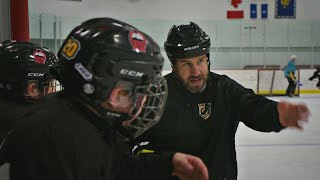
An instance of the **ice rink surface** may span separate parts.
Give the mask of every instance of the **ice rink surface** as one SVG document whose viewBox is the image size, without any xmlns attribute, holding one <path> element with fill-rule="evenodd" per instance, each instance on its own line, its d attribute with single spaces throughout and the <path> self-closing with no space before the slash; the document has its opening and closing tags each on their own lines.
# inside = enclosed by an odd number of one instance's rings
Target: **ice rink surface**
<svg viewBox="0 0 320 180">
<path fill-rule="evenodd" d="M 240 123 L 236 138 L 236 144 L 238 164 L 238 180 L 320 180 L 320 95 L 301 95 L 303 96 L 293 98 L 283 97 L 269 97 L 275 101 L 286 100 L 297 103 L 303 103 L 307 104 L 311 112 L 311 116 L 308 123 L 303 125 L 305 130 L 301 131 L 294 129 L 286 129 L 278 133 L 263 133 L 252 130 Z M 0 180 L 8 180 L 8 165 L 0 168 Z"/>
<path fill-rule="evenodd" d="M 302 95 L 299 97 L 290 98 L 286 97 L 271 97 L 269 98 L 276 101 L 285 100 L 296 103 L 305 103 L 310 108 L 311 116 L 308 123 L 304 124 L 304 130 L 302 131 L 294 129 L 285 129 L 278 133 L 265 133 L 257 132 L 248 128 L 242 123 L 240 123 L 236 136 L 236 143 L 238 166 L 238 180 L 319 180 L 320 178 L 320 95 Z"/>
</svg>

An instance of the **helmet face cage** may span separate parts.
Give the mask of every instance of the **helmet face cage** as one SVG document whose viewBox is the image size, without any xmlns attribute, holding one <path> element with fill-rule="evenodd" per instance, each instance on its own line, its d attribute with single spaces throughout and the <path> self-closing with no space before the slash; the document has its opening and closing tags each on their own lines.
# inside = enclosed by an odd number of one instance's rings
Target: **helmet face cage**
<svg viewBox="0 0 320 180">
<path fill-rule="evenodd" d="M 46 80 L 42 82 L 41 83 L 39 88 L 41 92 L 42 95 L 45 95 L 58 92 L 62 90 L 63 88 L 59 81 L 55 79 L 49 79 L 47 80 Z"/>
<path fill-rule="evenodd" d="M 61 84 L 55 79 L 40 80 L 32 79 L 28 79 L 23 83 L 24 91 L 24 99 L 29 102 L 32 102 L 37 100 L 41 97 L 49 94 L 58 92 L 62 90 L 63 89 Z"/>
<path fill-rule="evenodd" d="M 133 106 L 133 110 L 129 114 L 130 119 L 135 116 L 136 112 L 139 111 L 139 108 L 141 97 L 146 97 L 146 100 L 139 115 L 138 115 L 136 119 L 129 123 L 124 126 L 135 138 L 140 135 L 159 121 L 161 117 L 165 104 L 167 97 L 167 85 L 165 80 L 162 76 L 158 81 L 152 84 L 147 85 L 143 86 L 137 86 L 135 89 L 135 96 Z"/>
</svg>

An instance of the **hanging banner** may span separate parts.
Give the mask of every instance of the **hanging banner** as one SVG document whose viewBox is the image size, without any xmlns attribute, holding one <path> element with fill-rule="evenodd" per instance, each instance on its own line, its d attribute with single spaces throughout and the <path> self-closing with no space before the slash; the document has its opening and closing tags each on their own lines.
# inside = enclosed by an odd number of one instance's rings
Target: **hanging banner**
<svg viewBox="0 0 320 180">
<path fill-rule="evenodd" d="M 295 19 L 296 17 L 296 0 L 275 0 L 275 18 L 278 19 Z"/>
<path fill-rule="evenodd" d="M 261 4 L 261 19 L 267 19 L 268 17 L 268 4 Z"/>
<path fill-rule="evenodd" d="M 257 19 L 257 4 L 250 4 L 250 18 L 253 19 Z"/>
</svg>

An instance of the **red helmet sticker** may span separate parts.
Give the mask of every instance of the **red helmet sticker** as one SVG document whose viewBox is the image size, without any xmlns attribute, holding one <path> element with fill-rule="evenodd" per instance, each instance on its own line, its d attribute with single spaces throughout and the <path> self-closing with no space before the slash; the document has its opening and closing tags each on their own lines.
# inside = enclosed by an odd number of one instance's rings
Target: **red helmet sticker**
<svg viewBox="0 0 320 180">
<path fill-rule="evenodd" d="M 45 64 L 46 60 L 46 55 L 42 50 L 38 49 L 37 49 L 33 52 L 34 60 L 35 58 L 35 63 L 40 64 Z"/>
<path fill-rule="evenodd" d="M 140 32 L 135 30 L 131 30 L 129 33 L 129 41 L 134 51 L 138 52 L 142 52 L 145 53 L 146 51 L 147 41 L 144 35 Z"/>
</svg>

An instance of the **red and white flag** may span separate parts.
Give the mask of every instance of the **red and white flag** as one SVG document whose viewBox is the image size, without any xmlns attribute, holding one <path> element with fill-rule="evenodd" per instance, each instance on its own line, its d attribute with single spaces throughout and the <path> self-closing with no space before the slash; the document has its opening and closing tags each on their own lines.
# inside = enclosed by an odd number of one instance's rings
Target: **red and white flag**
<svg viewBox="0 0 320 180">
<path fill-rule="evenodd" d="M 242 5 L 242 0 L 229 0 L 230 4 L 230 5 L 232 8 L 232 9 L 227 11 L 227 18 L 230 19 L 243 19 L 244 17 L 244 10 L 240 8 L 241 3 Z"/>
</svg>

